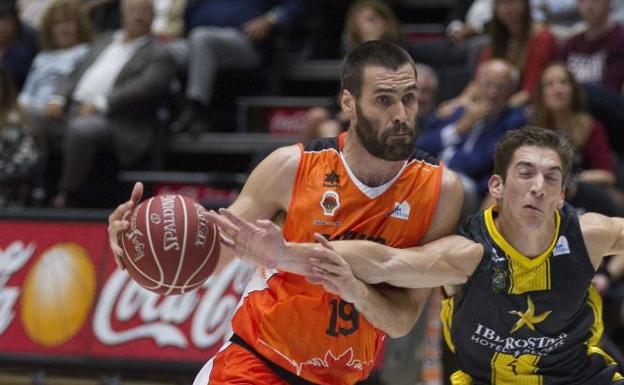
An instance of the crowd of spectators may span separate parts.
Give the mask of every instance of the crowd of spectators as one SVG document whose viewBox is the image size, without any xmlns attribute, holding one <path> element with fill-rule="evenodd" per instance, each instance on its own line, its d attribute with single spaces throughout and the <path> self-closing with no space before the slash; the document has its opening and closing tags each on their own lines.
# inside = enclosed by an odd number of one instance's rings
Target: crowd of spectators
<svg viewBox="0 0 624 385">
<path fill-rule="evenodd" d="M 624 0 L 454 0 L 442 33 L 423 39 L 408 34 L 401 14 L 396 12 L 396 2 L 377 0 L 52 0 L 0 0 L 0 205 L 73 206 L 73 197 L 84 188 L 92 171 L 102 169 L 108 163 L 121 168 L 143 168 L 149 161 L 160 109 L 171 107 L 164 102 L 178 83 L 176 110 L 168 124 L 175 131 L 203 132 L 220 130 L 208 124 L 218 95 L 216 85 L 223 71 L 242 71 L 249 81 L 260 84 L 282 67 L 285 49 L 295 60 L 339 59 L 349 50 L 367 40 L 383 39 L 403 46 L 418 63 L 419 111 L 418 120 L 421 133 L 417 146 L 438 156 L 461 175 L 467 194 L 464 211 L 467 215 L 492 201 L 486 194 L 487 178 L 492 169 L 493 146 L 501 135 L 528 123 L 549 128 L 569 137 L 577 151 L 573 183 L 567 189 L 567 198 L 580 209 L 621 216 L 624 208 L 621 177 L 624 154 L 624 23 Z M 346 127 L 338 109 L 311 108 L 303 138 L 335 135 Z M 602 275 L 613 277 L 624 274 L 624 263 L 614 262 Z M 624 319 L 623 295 L 609 296 Z"/>
</svg>

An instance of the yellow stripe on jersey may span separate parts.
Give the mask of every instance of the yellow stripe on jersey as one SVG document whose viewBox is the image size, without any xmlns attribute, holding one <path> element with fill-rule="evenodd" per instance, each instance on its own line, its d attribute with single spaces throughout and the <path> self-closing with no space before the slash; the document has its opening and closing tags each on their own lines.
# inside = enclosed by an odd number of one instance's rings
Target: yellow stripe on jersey
<svg viewBox="0 0 624 385">
<path fill-rule="evenodd" d="M 604 330 L 604 326 L 602 316 L 602 299 L 600 295 L 593 285 L 590 285 L 588 292 L 588 299 L 587 303 L 593 311 L 594 318 L 594 322 L 591 329 L 591 336 L 587 342 L 589 347 L 593 347 L 597 346 L 602 336 Z"/>
<path fill-rule="evenodd" d="M 454 305 L 454 297 L 450 297 L 442 300 L 441 318 L 443 326 L 443 334 L 447 345 L 452 352 L 455 353 L 455 347 L 451 335 L 451 329 L 453 313 Z"/>
<path fill-rule="evenodd" d="M 458 370 L 453 373 L 450 377 L 450 379 L 451 385 L 473 385 L 473 382 L 471 376 L 466 373 L 460 370 Z"/>
<path fill-rule="evenodd" d="M 498 385 L 543 385 L 543 377 L 538 374 L 538 369 L 537 365 L 539 360 L 539 356 L 526 354 L 516 357 L 512 355 L 500 353 L 495 353 L 491 361 L 492 377 L 491 383 Z"/>
<path fill-rule="evenodd" d="M 558 211 L 555 212 L 555 226 L 556 230 L 552 242 L 546 250 L 535 258 L 529 258 L 518 251 L 510 244 L 509 244 L 499 232 L 494 223 L 493 211 L 495 206 L 492 206 L 484 212 L 485 223 L 489 234 L 499 248 L 505 252 L 509 261 L 510 280 L 509 291 L 510 294 L 520 294 L 532 291 L 543 290 L 548 290 L 551 288 L 550 265 L 550 256 L 556 245 L 559 235 L 561 218 Z"/>
</svg>

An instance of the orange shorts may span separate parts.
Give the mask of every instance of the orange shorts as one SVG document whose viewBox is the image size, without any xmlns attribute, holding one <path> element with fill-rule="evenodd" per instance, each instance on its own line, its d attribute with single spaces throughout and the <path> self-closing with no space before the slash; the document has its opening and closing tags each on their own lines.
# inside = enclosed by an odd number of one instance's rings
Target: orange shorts
<svg viewBox="0 0 624 385">
<path fill-rule="evenodd" d="M 204 367 L 195 380 L 194 385 L 227 385 L 236 384 L 283 385 L 290 385 L 285 380 L 275 374 L 268 366 L 252 353 L 239 345 L 234 343 L 227 343 L 230 344 L 214 356 Z"/>
</svg>

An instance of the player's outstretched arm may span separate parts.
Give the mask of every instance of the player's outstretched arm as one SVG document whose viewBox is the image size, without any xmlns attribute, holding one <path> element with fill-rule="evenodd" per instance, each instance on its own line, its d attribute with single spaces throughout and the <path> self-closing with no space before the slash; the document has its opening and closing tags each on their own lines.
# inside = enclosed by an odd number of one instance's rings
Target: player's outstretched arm
<svg viewBox="0 0 624 385">
<path fill-rule="evenodd" d="M 268 222 L 278 214 L 286 211 L 289 205 L 293 186 L 301 154 L 300 148 L 294 145 L 277 149 L 261 162 L 251 173 L 238 197 L 228 208 L 230 212 L 247 221 L 254 223 L 258 220 L 264 220 Z M 235 256 L 232 248 L 224 247 L 221 251 L 219 262 L 215 270 L 218 271 L 231 262 Z"/>
<path fill-rule="evenodd" d="M 624 254 L 624 218 L 616 217 L 610 217 L 595 213 L 586 213 L 580 217 L 580 223 L 584 241 L 593 264 L 596 270 L 601 262 L 603 257 L 611 255 Z"/>
<path fill-rule="evenodd" d="M 412 288 L 424 288 L 448 285 L 456 285 L 465 283 L 477 266 L 483 254 L 483 247 L 479 244 L 460 236 L 452 235 L 428 243 L 422 246 L 405 249 L 397 249 L 368 241 L 339 241 L 331 242 L 332 247 L 337 253 L 324 253 L 309 259 L 312 266 L 328 272 L 335 272 L 344 268 L 344 264 L 350 265 L 355 276 L 368 283 L 374 284 L 384 282 L 397 287 Z"/>
</svg>

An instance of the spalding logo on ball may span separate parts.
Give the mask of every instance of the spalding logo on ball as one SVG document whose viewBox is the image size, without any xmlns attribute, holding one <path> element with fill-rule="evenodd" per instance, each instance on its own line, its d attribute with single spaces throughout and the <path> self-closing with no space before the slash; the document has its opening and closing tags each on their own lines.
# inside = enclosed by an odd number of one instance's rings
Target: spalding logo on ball
<svg viewBox="0 0 624 385">
<path fill-rule="evenodd" d="M 190 198 L 177 194 L 173 195 L 159 195 L 143 201 L 131 215 L 129 229 L 121 235 L 121 243 L 125 256 L 122 261 L 131 277 L 146 289 L 165 295 L 180 294 L 193 290 L 202 285 L 215 269 L 220 251 L 219 234 L 216 226 L 208 222 L 206 209 Z"/>
</svg>

